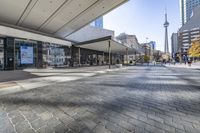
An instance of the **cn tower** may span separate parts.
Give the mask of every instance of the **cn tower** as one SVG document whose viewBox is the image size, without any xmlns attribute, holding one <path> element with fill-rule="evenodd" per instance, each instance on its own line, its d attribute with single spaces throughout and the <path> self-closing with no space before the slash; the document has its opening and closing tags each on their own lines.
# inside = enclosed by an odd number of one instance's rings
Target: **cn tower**
<svg viewBox="0 0 200 133">
<path fill-rule="evenodd" d="M 167 12 L 165 12 L 165 21 L 164 25 L 165 31 L 165 44 L 164 51 L 165 53 L 169 53 L 169 49 L 168 40 L 168 30 L 169 22 L 167 20 Z"/>
</svg>

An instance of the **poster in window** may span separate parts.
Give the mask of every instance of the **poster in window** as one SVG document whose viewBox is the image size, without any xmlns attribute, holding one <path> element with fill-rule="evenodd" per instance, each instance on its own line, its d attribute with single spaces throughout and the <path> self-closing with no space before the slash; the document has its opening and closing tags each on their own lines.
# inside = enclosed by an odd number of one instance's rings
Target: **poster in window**
<svg viewBox="0 0 200 133">
<path fill-rule="evenodd" d="M 20 47 L 21 53 L 21 64 L 33 64 L 33 47 L 27 46 L 22 46 Z"/>
</svg>

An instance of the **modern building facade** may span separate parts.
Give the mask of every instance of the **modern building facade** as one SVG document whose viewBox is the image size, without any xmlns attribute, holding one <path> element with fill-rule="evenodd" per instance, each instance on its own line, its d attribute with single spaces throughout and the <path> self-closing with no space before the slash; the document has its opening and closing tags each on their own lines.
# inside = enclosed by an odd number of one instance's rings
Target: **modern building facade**
<svg viewBox="0 0 200 133">
<path fill-rule="evenodd" d="M 174 59 L 175 57 L 178 52 L 178 33 L 172 33 L 171 40 L 171 54 L 173 55 L 171 55 Z"/>
<path fill-rule="evenodd" d="M 115 38 L 122 43 L 123 43 L 129 47 L 136 47 L 134 48 L 138 47 L 139 43 L 137 39 L 136 35 L 129 35 L 125 33 L 122 33 Z"/>
<path fill-rule="evenodd" d="M 69 60 L 66 58 L 70 56 L 70 46 L 63 45 L 46 42 L 37 41 L 11 37 L 3 37 L 1 38 L 0 39 L 4 41 L 3 42 L 0 46 L 0 69 L 9 70 L 17 69 L 32 68 L 42 68 L 47 66 L 64 65 L 69 64 Z"/>
<path fill-rule="evenodd" d="M 92 22 L 90 25 L 95 27 L 103 29 L 104 24 L 103 21 L 103 17 L 99 17 L 99 18 Z"/>
<path fill-rule="evenodd" d="M 186 30 L 182 32 L 179 32 L 179 38 L 178 36 L 179 46 L 179 52 L 183 55 L 187 55 L 188 53 L 188 49 L 190 48 L 192 41 L 199 37 L 200 37 L 200 28 L 193 28 L 195 29 Z"/>
<path fill-rule="evenodd" d="M 150 43 L 151 47 L 152 50 L 156 50 L 156 43 L 157 42 L 153 41 L 148 42 Z"/>
<path fill-rule="evenodd" d="M 111 1 L 103 0 L 100 1 L 96 0 L 86 0 L 88 1 L 72 0 L 69 1 L 65 0 L 48 1 L 40 0 L 24 0 L 21 2 L 10 0 L 1 0 L 0 3 L 0 68 L 7 70 L 21 69 L 29 67 L 42 68 L 47 65 L 68 65 L 71 59 L 71 50 L 72 42 L 66 39 L 67 37 L 93 21 L 100 16 L 102 16 L 113 9 L 121 5 L 128 0 L 109 0 Z"/>
<path fill-rule="evenodd" d="M 179 44 L 178 48 L 178 52 L 181 53 L 182 58 L 183 56 L 187 56 L 188 50 L 190 47 L 193 40 L 199 37 L 200 37 L 200 6 L 197 6 L 194 10 L 194 14 L 188 22 L 186 23 L 179 29 L 178 34 L 178 44 Z"/>
<path fill-rule="evenodd" d="M 144 51 L 141 50 L 143 50 L 141 45 L 140 45 L 136 36 L 137 35 L 131 35 L 124 33 L 120 33 L 122 34 L 119 34 L 116 38 L 119 42 L 124 44 L 125 45 L 130 48 L 135 49 L 135 52 L 133 53 L 128 53 L 128 57 L 124 57 L 128 59 L 124 59 L 130 61 L 136 60 L 138 59 L 140 55 L 139 54 Z"/>
<path fill-rule="evenodd" d="M 182 25 L 184 25 L 187 21 L 188 23 L 188 21 L 191 17 L 193 14 L 193 9 L 199 5 L 200 5 L 200 0 L 180 0 L 180 6 L 181 20 Z"/>
<path fill-rule="evenodd" d="M 107 65 L 121 64 L 125 63 L 124 60 L 124 54 L 127 57 L 127 53 L 134 50 L 130 48 L 125 45 L 124 44 L 117 41 L 111 36 L 106 36 L 108 37 L 99 38 L 92 40 L 87 41 L 74 44 L 72 49 L 72 53 L 73 65 L 77 65 L 81 66 L 86 65 L 104 65 L 109 64 Z M 127 58 L 126 57 L 126 59 L 127 62 Z"/>
<path fill-rule="evenodd" d="M 149 57 L 152 56 L 152 52 L 153 52 L 151 48 L 152 48 L 150 43 L 142 43 L 141 45 L 144 50 L 144 55 Z"/>
</svg>

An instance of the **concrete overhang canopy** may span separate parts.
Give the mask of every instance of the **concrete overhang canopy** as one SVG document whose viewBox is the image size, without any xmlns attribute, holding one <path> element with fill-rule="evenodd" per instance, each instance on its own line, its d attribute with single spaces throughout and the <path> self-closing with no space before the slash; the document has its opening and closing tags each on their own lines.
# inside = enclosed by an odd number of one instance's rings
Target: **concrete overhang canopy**
<svg viewBox="0 0 200 133">
<path fill-rule="evenodd" d="M 28 28 L 32 30 L 38 31 L 49 34 L 55 35 L 55 36 L 64 38 L 88 24 L 97 18 L 105 14 L 115 8 L 119 6 L 129 0 L 0 0 L 0 22 L 22 27 Z"/>
<path fill-rule="evenodd" d="M 37 33 L 31 32 L 32 31 L 27 31 L 15 28 L 9 27 L 2 25 L 0 25 L 0 36 L 16 37 L 17 38 L 26 39 L 38 41 L 53 43 L 67 46 L 71 46 L 71 42 L 68 41 L 63 39 L 53 37 Z"/>
<path fill-rule="evenodd" d="M 109 42 L 110 40 L 111 53 L 120 54 L 126 54 L 126 53 L 128 49 L 128 47 L 114 40 L 113 40 L 111 36 L 106 37 L 93 40 L 88 41 L 75 44 L 74 45 L 74 46 L 87 49 L 98 51 L 103 51 L 101 52 L 108 53 L 109 51 Z"/>
</svg>

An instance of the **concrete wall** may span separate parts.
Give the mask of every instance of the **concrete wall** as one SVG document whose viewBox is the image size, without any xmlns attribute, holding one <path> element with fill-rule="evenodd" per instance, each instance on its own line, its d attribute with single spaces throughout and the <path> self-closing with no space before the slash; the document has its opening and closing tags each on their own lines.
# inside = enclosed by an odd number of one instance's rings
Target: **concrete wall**
<svg viewBox="0 0 200 133">
<path fill-rule="evenodd" d="M 95 39 L 100 38 L 107 36 L 113 36 L 114 38 L 114 31 L 109 30 L 105 29 L 103 29 L 91 26 L 89 26 L 89 25 L 85 27 L 76 32 L 66 38 L 69 40 L 70 40 L 78 42 L 82 42 Z"/>
</svg>

